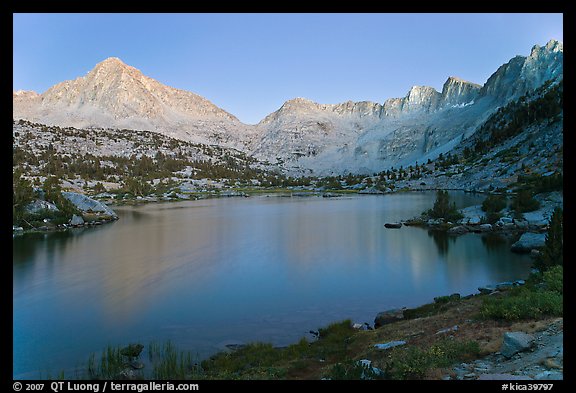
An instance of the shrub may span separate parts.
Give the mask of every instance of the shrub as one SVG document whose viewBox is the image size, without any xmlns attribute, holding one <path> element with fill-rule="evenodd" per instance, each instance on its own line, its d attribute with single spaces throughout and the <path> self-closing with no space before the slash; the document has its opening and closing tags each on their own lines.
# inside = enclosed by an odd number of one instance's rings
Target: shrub
<svg viewBox="0 0 576 393">
<path fill-rule="evenodd" d="M 489 213 L 495 213 L 499 212 L 506 207 L 507 203 L 505 197 L 501 195 L 491 194 L 482 202 L 482 211 Z"/>
<path fill-rule="evenodd" d="M 507 320 L 519 320 L 535 318 L 540 318 L 544 316 L 563 316 L 563 295 L 555 290 L 538 290 L 526 288 L 519 288 L 511 291 L 510 295 L 502 298 L 487 297 L 484 301 L 481 311 L 481 316 L 486 319 Z M 557 281 L 553 281 L 553 285 L 557 285 Z"/>
<path fill-rule="evenodd" d="M 502 214 L 498 212 L 489 212 L 484 216 L 482 218 L 482 223 L 488 223 L 493 225 L 494 224 L 502 217 Z"/>
<path fill-rule="evenodd" d="M 438 190 L 436 195 L 436 199 L 433 208 L 427 212 L 428 216 L 432 218 L 443 218 L 449 221 L 456 221 L 462 218 L 463 216 L 456 208 L 455 202 L 450 203 L 448 192 L 444 190 Z"/>
<path fill-rule="evenodd" d="M 516 213 L 521 213 L 528 212 L 536 210 L 540 207 L 540 203 L 535 199 L 533 197 L 533 193 L 529 190 L 520 190 L 513 199 L 512 206 Z"/>
<path fill-rule="evenodd" d="M 563 294 L 563 266 L 555 266 L 543 273 L 543 279 L 547 290 L 557 292 Z"/>
<path fill-rule="evenodd" d="M 545 245 L 541 253 L 536 260 L 535 265 L 536 268 L 543 272 L 554 266 L 561 265 L 563 264 L 563 210 L 560 208 L 556 208 L 551 217 L 548 231 L 546 235 Z"/>
</svg>

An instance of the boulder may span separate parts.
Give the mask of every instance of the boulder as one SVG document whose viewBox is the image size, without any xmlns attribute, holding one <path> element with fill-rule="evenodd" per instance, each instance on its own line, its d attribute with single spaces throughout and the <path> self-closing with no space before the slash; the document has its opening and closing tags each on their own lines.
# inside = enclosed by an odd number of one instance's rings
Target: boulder
<svg viewBox="0 0 576 393">
<path fill-rule="evenodd" d="M 488 223 L 484 224 L 482 224 L 479 226 L 479 230 L 482 232 L 487 232 L 492 231 L 492 225 Z"/>
<path fill-rule="evenodd" d="M 455 332 L 459 330 L 459 326 L 458 325 L 454 325 L 454 326 L 442 329 L 436 332 L 436 335 L 441 334 L 453 332 Z"/>
<path fill-rule="evenodd" d="M 226 190 L 221 192 L 220 191 L 220 196 L 223 197 L 243 197 L 247 195 L 244 192 L 232 190 Z"/>
<path fill-rule="evenodd" d="M 541 248 L 544 247 L 546 235 L 545 233 L 539 233 L 525 232 L 520 238 L 520 239 L 511 246 L 511 251 L 520 253 L 529 252 L 533 249 Z"/>
<path fill-rule="evenodd" d="M 481 217 L 470 217 L 467 223 L 467 224 L 472 225 L 476 225 L 481 223 L 482 219 Z"/>
<path fill-rule="evenodd" d="M 384 376 L 384 372 L 380 369 L 372 366 L 372 361 L 371 361 L 367 359 L 362 359 L 358 361 L 357 360 L 356 364 L 363 367 L 368 373 L 364 372 L 363 370 L 361 377 L 360 375 L 360 379 L 364 380 L 368 380 L 372 379 L 372 376 L 376 377 L 380 377 Z"/>
<path fill-rule="evenodd" d="M 400 340 L 396 341 L 393 341 L 382 344 L 375 344 L 374 346 L 376 349 L 385 350 L 398 346 L 401 346 L 406 344 L 406 341 Z"/>
<path fill-rule="evenodd" d="M 31 214 L 37 213 L 43 210 L 47 210 L 55 212 L 59 211 L 58 207 L 52 203 L 46 201 L 38 199 L 26 205 L 25 210 L 28 213 L 33 213 Z"/>
<path fill-rule="evenodd" d="M 502 346 L 500 351 L 505 357 L 510 358 L 517 353 L 527 350 L 531 348 L 534 342 L 534 336 L 523 332 L 507 332 L 504 333 Z"/>
<path fill-rule="evenodd" d="M 403 313 L 405 309 L 394 309 L 378 313 L 374 321 L 374 328 L 378 328 L 387 324 L 396 322 L 405 318 Z"/>
<path fill-rule="evenodd" d="M 115 196 L 116 195 L 107 192 L 103 192 L 93 196 L 95 197 L 93 198 L 103 198 L 101 199 L 110 198 L 114 198 Z"/>
<path fill-rule="evenodd" d="M 456 301 L 461 299 L 461 295 L 458 293 L 454 293 L 448 296 L 442 296 L 434 297 L 434 299 L 433 299 L 435 303 L 444 303 L 450 301 Z"/>
<path fill-rule="evenodd" d="M 496 287 L 492 285 L 485 285 L 487 286 L 479 287 L 478 288 L 479 292 L 483 294 L 489 294 L 496 291 Z"/>
<path fill-rule="evenodd" d="M 360 194 L 384 194 L 384 192 L 373 187 L 368 187 L 370 188 L 366 188 L 358 192 Z"/>
<path fill-rule="evenodd" d="M 343 195 L 341 194 L 329 192 L 324 192 L 322 195 L 322 197 L 326 198 L 330 198 L 339 197 Z"/>
<path fill-rule="evenodd" d="M 463 225 L 467 224 L 472 225 L 476 225 L 481 222 L 482 218 L 485 214 L 482 210 L 480 205 L 475 205 L 460 210 L 460 211 L 464 217 L 457 222 Z"/>
<path fill-rule="evenodd" d="M 513 223 L 506 223 L 501 226 L 502 231 L 503 230 L 508 231 L 512 231 L 517 229 L 517 226 Z"/>
<path fill-rule="evenodd" d="M 139 356 L 142 351 L 144 347 L 142 344 L 129 344 L 128 346 L 121 349 L 120 352 L 121 355 L 126 356 L 130 358 L 134 358 Z"/>
<path fill-rule="evenodd" d="M 522 230 L 526 230 L 529 228 L 529 224 L 527 220 L 523 219 L 515 219 L 514 221 L 515 227 Z"/>
<path fill-rule="evenodd" d="M 83 225 L 84 223 L 84 221 L 82 217 L 75 215 L 73 215 L 70 221 L 70 225 Z"/>
<path fill-rule="evenodd" d="M 383 225 L 387 228 L 392 229 L 396 229 L 401 228 L 402 224 L 403 223 L 386 223 Z"/>
<path fill-rule="evenodd" d="M 512 288 L 514 285 L 514 283 L 512 282 L 503 282 L 496 284 L 496 289 L 502 291 L 500 290 L 504 290 Z"/>
<path fill-rule="evenodd" d="M 369 330 L 373 330 L 372 329 L 369 324 L 365 322 L 366 323 L 354 323 L 352 326 L 353 329 L 365 331 Z"/>
<path fill-rule="evenodd" d="M 513 223 L 513 218 L 509 217 L 501 217 L 499 220 L 499 221 L 502 225 L 509 224 Z"/>
<path fill-rule="evenodd" d="M 456 226 L 451 228 L 446 232 L 450 235 L 460 235 L 468 232 L 468 228 L 467 228 L 464 226 Z"/>
<path fill-rule="evenodd" d="M 117 214 L 110 208 L 106 205 L 89 197 L 85 195 L 73 192 L 62 192 L 62 196 L 63 196 L 76 206 L 75 207 L 83 212 L 96 212 L 105 214 L 110 216 L 117 219 Z"/>
</svg>

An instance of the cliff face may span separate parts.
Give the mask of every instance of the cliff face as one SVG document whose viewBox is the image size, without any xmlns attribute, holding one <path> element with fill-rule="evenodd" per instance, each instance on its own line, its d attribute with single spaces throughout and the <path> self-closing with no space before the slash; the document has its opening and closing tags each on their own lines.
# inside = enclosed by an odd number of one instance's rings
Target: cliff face
<svg viewBox="0 0 576 393">
<path fill-rule="evenodd" d="M 442 98 L 442 107 L 453 106 L 471 105 L 478 97 L 481 87 L 480 85 L 465 81 L 455 77 L 450 77 L 445 83 L 441 94 Z"/>
<path fill-rule="evenodd" d="M 449 77 L 440 92 L 429 86 L 413 86 L 404 97 L 387 99 L 383 104 L 367 102 L 357 103 L 349 102 L 333 105 L 324 105 L 301 99 L 296 103 L 290 101 L 258 124 L 260 137 L 251 152 L 258 157 L 283 163 L 286 168 L 292 168 L 296 171 L 311 169 L 321 174 L 356 172 L 372 173 L 392 166 L 407 165 L 416 161 L 422 161 L 447 151 L 465 138 L 471 135 L 484 120 L 499 107 L 550 80 L 560 80 L 563 75 L 563 45 L 556 41 L 551 41 L 544 46 L 534 46 L 528 57 L 516 56 L 497 70 L 483 86 L 454 77 Z"/>
<path fill-rule="evenodd" d="M 525 94 L 528 90 L 535 89 L 548 80 L 553 79 L 558 79 L 563 77 L 563 44 L 557 41 L 551 40 L 544 46 L 535 45 L 532 49 L 529 57 L 517 56 L 513 58 L 507 63 L 501 66 L 487 81 L 480 91 L 480 96 L 492 96 L 502 103 L 521 96 Z"/>
</svg>

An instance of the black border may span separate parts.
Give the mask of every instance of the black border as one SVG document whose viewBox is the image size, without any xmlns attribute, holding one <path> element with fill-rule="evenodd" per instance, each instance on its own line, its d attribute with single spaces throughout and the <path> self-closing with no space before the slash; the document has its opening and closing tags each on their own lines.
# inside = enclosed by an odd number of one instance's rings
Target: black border
<svg viewBox="0 0 576 393">
<path fill-rule="evenodd" d="M 83 12 L 106 13 L 136 13 L 207 12 L 212 13 L 233 12 L 237 13 L 256 12 L 260 13 L 277 12 L 288 12 L 305 13 L 309 12 L 394 13 L 404 12 L 411 13 L 549 13 L 562 13 L 569 24 L 576 20 L 570 8 L 571 0 L 543 0 L 531 2 L 519 0 L 497 1 L 492 0 L 472 2 L 461 1 L 432 1 L 416 5 L 412 2 L 395 1 L 387 3 L 380 1 L 344 3 L 332 2 L 328 7 L 318 3 L 296 4 L 289 2 L 270 2 L 266 4 L 239 2 L 201 2 L 165 0 L 161 2 L 128 1 L 114 2 L 86 2 L 63 0 L 45 0 L 39 3 L 27 1 L 10 1 L 10 11 L 3 12 L 0 24 L 6 40 L 13 35 L 13 13 L 52 13 L 56 12 L 69 13 Z M 277 388 L 331 389 L 354 388 L 364 384 L 361 388 L 378 389 L 397 389 L 408 388 L 453 391 L 461 392 L 470 388 L 481 389 L 485 392 L 502 391 L 502 383 L 550 383 L 554 385 L 553 391 L 563 391 L 573 380 L 571 353 L 569 348 L 568 355 L 564 360 L 565 381 L 310 381 L 187 381 L 193 383 L 198 383 L 201 391 L 221 391 L 221 389 L 244 389 L 268 391 Z M 573 81 L 572 73 L 574 69 L 571 51 L 571 39 L 566 37 L 570 29 L 565 29 L 564 45 L 568 44 L 568 51 L 564 53 L 564 62 L 568 61 L 567 86 Z M 575 298 L 570 286 L 566 285 L 565 300 L 568 332 L 574 327 L 570 321 L 572 302 L 566 300 Z M 565 127 L 569 132 L 563 137 L 569 140 L 574 137 L 573 119 L 570 109 L 564 119 Z M 2 367 L 6 390 L 13 391 L 12 367 Z M 568 186 L 565 207 L 566 222 L 572 222 L 571 190 Z M 572 153 L 568 155 L 564 165 L 569 185 L 571 170 L 574 166 Z M 10 299 L 12 284 L 3 285 L 4 293 L 3 299 Z M 10 358 L 13 353 L 13 335 L 4 339 L 10 343 L 2 347 L 11 349 Z M 573 267 L 568 257 L 566 277 L 575 277 L 572 273 Z M 569 333 L 565 342 L 571 349 L 573 340 Z M 572 108 L 569 101 L 573 91 L 568 87 L 568 108 Z M 45 391 L 49 391 L 49 381 L 38 381 L 46 384 Z M 12 157 L 6 142 L 6 157 Z M 13 303 L 3 309 L 12 311 Z M 7 271 L 4 275 L 6 282 L 10 276 Z M 5 233 L 4 239 L 9 239 L 9 234 Z M 13 334 L 13 323 L 9 329 Z M 22 383 L 30 383 L 35 381 L 22 381 Z M 564 237 L 570 241 L 569 234 Z M 4 59 L 4 68 L 8 68 Z M 6 124 L 10 119 L 6 115 Z M 5 131 L 8 135 L 8 123 Z M 9 94 L 6 90 L 6 101 Z M 575 145 L 568 143 L 569 148 Z M 3 108 L 9 108 L 7 103 Z M 5 260 L 4 267 L 8 266 Z M 100 386 L 101 393 L 103 381 Z"/>
</svg>

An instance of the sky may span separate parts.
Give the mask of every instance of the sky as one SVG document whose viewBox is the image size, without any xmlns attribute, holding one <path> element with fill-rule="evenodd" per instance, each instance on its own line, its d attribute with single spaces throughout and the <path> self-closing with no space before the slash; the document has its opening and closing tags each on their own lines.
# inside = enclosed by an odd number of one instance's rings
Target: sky
<svg viewBox="0 0 576 393">
<path fill-rule="evenodd" d="M 13 14 L 13 89 L 43 92 L 56 83 L 84 76 L 100 61 L 114 56 L 164 84 L 201 95 L 248 124 L 255 124 L 293 97 L 303 97 L 324 104 L 333 104 L 351 100 L 383 103 L 387 98 L 404 97 L 412 85 L 430 86 L 440 91 L 448 76 L 455 76 L 482 85 L 497 68 L 517 55 L 527 56 L 534 45 L 544 45 L 552 38 L 563 42 L 563 15 L 550 13 L 426 14 L 362 14 L 356 13 L 300 14 L 37 14 Z"/>
</svg>

